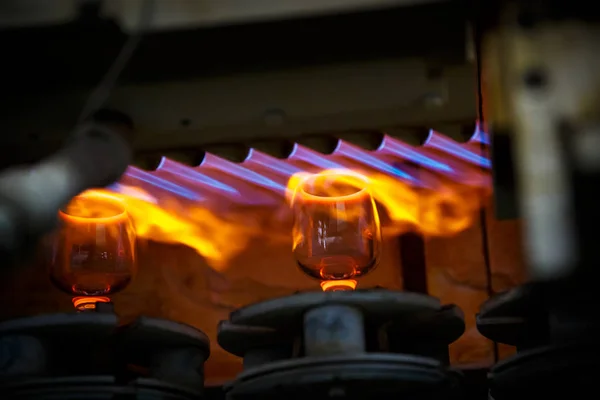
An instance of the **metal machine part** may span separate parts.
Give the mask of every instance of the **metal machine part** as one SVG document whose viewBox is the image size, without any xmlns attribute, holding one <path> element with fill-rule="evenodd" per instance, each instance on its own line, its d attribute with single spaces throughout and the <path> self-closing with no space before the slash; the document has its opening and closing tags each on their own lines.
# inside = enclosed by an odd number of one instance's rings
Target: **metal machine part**
<svg viewBox="0 0 600 400">
<path fill-rule="evenodd" d="M 103 187 L 117 180 L 125 171 L 131 160 L 130 148 L 125 138 L 114 128 L 97 124 L 92 124 L 80 128 L 65 147 L 55 154 L 32 166 L 19 167 L 3 172 L 0 176 L 0 263 L 5 266 L 24 254 L 45 234 L 55 226 L 57 210 L 77 194 L 91 187 Z"/>
<path fill-rule="evenodd" d="M 465 49 L 466 31 L 465 13 L 459 1 L 403 0 L 294 1 L 279 2 L 267 0 L 248 8 L 244 1 L 188 1 L 150 0 L 156 5 L 146 27 L 164 18 L 166 30 L 146 31 L 105 105 L 130 116 L 136 123 L 135 151 L 159 155 L 185 150 L 211 150 L 211 146 L 247 146 L 268 142 L 294 141 L 312 135 L 385 130 L 392 128 L 434 128 L 460 140 L 460 127 L 472 124 L 475 119 L 475 66 L 467 57 Z M 80 112 L 82 100 L 108 68 L 107 55 L 116 56 L 128 38 L 122 21 L 137 19 L 140 1 L 87 1 L 65 0 L 71 2 L 112 6 L 116 11 L 108 13 L 85 13 L 63 24 L 27 29 L 0 29 L 0 45 L 5 55 L 4 103 L 0 115 L 5 130 L 11 132 L 0 152 L 0 162 L 17 163 L 22 158 L 36 159 L 58 145 Z M 240 19 L 233 25 L 201 22 L 234 12 L 238 14 L 259 12 L 271 4 L 277 8 L 314 8 L 306 13 L 281 14 L 274 10 L 272 19 Z M 185 23 L 184 19 L 198 16 L 200 25 Z M 455 136 L 448 127 L 459 127 Z M 41 14 L 46 7 L 35 7 Z M 352 8 L 362 2 L 365 7 Z"/>
<path fill-rule="evenodd" d="M 596 241 L 591 239 L 591 234 L 600 221 L 598 208 L 593 200 L 595 187 L 600 177 L 600 94 L 600 76 L 596 73 L 600 68 L 600 26 L 593 20 L 595 13 L 579 0 L 565 4 L 550 1 L 528 2 L 509 2 L 497 2 L 482 41 L 483 60 L 482 65 L 485 115 L 496 142 L 502 142 L 496 136 L 509 137 L 513 147 L 520 213 L 525 220 L 525 237 L 531 277 L 536 280 L 551 280 L 570 277 L 577 273 L 594 268 L 597 263 Z"/>
<path fill-rule="evenodd" d="M 202 398 L 204 380 L 203 365 L 209 355 L 208 338 L 201 332 L 189 326 L 169 321 L 142 317 L 126 325 L 119 325 L 116 314 L 108 312 L 85 312 L 87 313 L 43 315 L 4 322 L 0 325 L 0 387 L 2 398 L 35 400 L 56 399 L 132 399 L 181 400 Z"/>
<path fill-rule="evenodd" d="M 582 303 L 577 307 L 561 307 L 548 302 L 547 297 L 554 295 L 547 287 L 533 284 L 517 288 L 497 296 L 484 303 L 477 318 L 477 325 L 480 332 L 491 340 L 517 347 L 517 354 L 497 364 L 490 371 L 490 394 L 495 400 L 514 399 L 526 399 L 534 397 L 549 397 L 565 387 L 576 388 L 577 393 L 584 393 L 594 390 L 598 371 L 597 359 L 600 349 L 597 339 L 600 327 L 594 307 L 589 303 Z"/>
<path fill-rule="evenodd" d="M 156 14 L 149 28 L 153 30 L 172 29 L 181 29 L 186 27 L 213 26 L 290 18 L 296 18 L 300 16 L 355 12 L 376 9 L 383 9 L 395 6 L 409 6 L 417 4 L 440 2 L 443 0 L 289 0 L 282 2 L 275 0 L 263 0 L 250 7 L 245 1 L 227 0 L 204 0 L 200 2 L 185 0 L 153 0 L 156 4 Z M 148 0 L 56 0 L 48 1 L 28 0 L 6 0 L 0 7 L 0 27 L 16 27 L 59 24 L 73 19 L 86 8 L 95 7 L 104 15 L 116 18 L 127 31 L 137 29 L 137 13 L 143 2 Z"/>
<path fill-rule="evenodd" d="M 220 322 L 217 342 L 227 351 L 244 359 L 244 370 L 226 389 L 228 399 L 332 398 L 359 399 L 367 397 L 390 399 L 404 394 L 419 399 L 454 398 L 460 390 L 460 374 L 448 368 L 448 344 L 457 339 L 464 331 L 463 313 L 454 305 L 441 306 L 437 299 L 424 295 L 379 289 L 348 292 L 309 292 L 271 300 L 248 306 L 232 313 L 229 321 Z"/>
<path fill-rule="evenodd" d="M 600 178 L 600 75 L 600 26 L 597 12 L 581 1 L 564 2 L 548 1 L 525 2 L 511 1 L 491 2 L 488 12 L 482 20 L 482 72 L 484 116 L 491 132 L 493 160 L 501 160 L 501 151 L 512 151 L 513 162 L 494 164 L 496 194 L 503 196 L 512 191 L 523 220 L 526 256 L 532 282 L 492 298 L 482 305 L 477 320 L 478 331 L 492 340 L 517 347 L 517 354 L 493 366 L 490 376 L 490 396 L 497 400 L 552 396 L 564 387 L 577 388 L 577 393 L 595 390 L 595 378 L 599 371 L 597 362 L 599 322 L 594 306 L 598 256 L 595 230 L 600 222 L 595 190 Z M 507 166 L 514 170 L 512 174 L 500 169 Z M 517 189 L 510 188 L 513 178 Z"/>
</svg>

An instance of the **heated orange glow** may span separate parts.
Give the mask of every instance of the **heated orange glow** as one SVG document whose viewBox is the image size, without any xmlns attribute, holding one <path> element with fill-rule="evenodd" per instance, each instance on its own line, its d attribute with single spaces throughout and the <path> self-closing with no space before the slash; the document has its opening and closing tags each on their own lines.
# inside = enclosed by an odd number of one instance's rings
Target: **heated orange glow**
<svg viewBox="0 0 600 400">
<path fill-rule="evenodd" d="M 363 198 L 370 198 L 371 181 L 365 176 L 350 170 L 328 170 L 320 173 L 313 174 L 305 173 L 293 175 L 288 184 L 288 197 L 291 204 L 298 201 L 305 202 L 327 206 L 335 203 L 340 204 L 351 204 L 359 201 Z M 336 219 L 340 219 L 350 221 L 360 217 L 363 211 L 360 207 L 335 207 Z"/>
<path fill-rule="evenodd" d="M 357 287 L 357 280 L 336 280 L 334 281 L 323 281 L 320 285 L 323 291 L 334 291 L 353 290 Z"/>
<path fill-rule="evenodd" d="M 319 189 L 323 198 L 329 197 L 335 199 L 340 196 L 339 185 L 326 184 L 333 177 L 337 182 L 356 187 L 359 180 L 366 179 L 368 189 L 388 220 L 382 223 L 385 234 L 397 234 L 408 231 L 417 231 L 427 235 L 438 236 L 448 236 L 453 235 L 469 227 L 475 215 L 481 204 L 481 193 L 477 190 L 441 182 L 433 189 L 414 188 L 391 177 L 379 174 L 362 174 L 356 171 L 334 170 L 329 170 L 318 173 L 319 179 L 313 179 L 315 186 L 320 184 Z M 298 189 L 302 184 L 315 175 L 303 172 L 292 176 L 288 183 L 289 194 L 288 198 L 292 203 L 296 195 L 306 195 Z"/>
<path fill-rule="evenodd" d="M 253 220 L 252 215 L 233 213 L 223 216 L 207 208 L 191 204 L 184 204 L 171 199 L 165 199 L 159 204 L 152 201 L 152 197 L 140 189 L 129 187 L 122 193 L 115 193 L 97 189 L 87 191 L 79 196 L 88 197 L 103 196 L 116 198 L 125 205 L 129 217 L 133 222 L 137 237 L 164 243 L 181 244 L 191 247 L 204 257 L 213 268 L 220 270 L 224 268 L 232 257 L 238 254 L 246 247 L 249 240 L 261 232 L 259 221 Z M 85 208 L 84 202 L 78 205 Z"/>
<path fill-rule="evenodd" d="M 82 309 L 80 310 L 86 309 L 88 310 L 95 309 L 95 302 L 107 303 L 111 300 L 107 297 L 83 296 L 81 297 L 74 297 L 72 300 L 73 304 L 76 309 Z"/>
<path fill-rule="evenodd" d="M 295 196 L 312 196 L 326 202 L 337 196 L 361 196 L 361 190 L 366 188 L 374 199 L 380 212 L 383 235 L 399 234 L 410 230 L 433 236 L 451 236 L 469 227 L 481 205 L 482 190 L 440 181 L 431 189 L 414 188 L 390 176 L 363 171 L 342 169 L 323 171 L 312 181 L 314 192 L 298 191 L 299 184 L 315 174 L 303 173 L 295 174 L 288 181 L 286 194 L 287 202 L 282 202 L 281 208 L 270 210 L 271 224 L 267 226 L 255 210 L 244 211 L 233 206 L 220 211 L 205 204 L 186 203 L 174 198 L 157 199 L 137 187 L 124 187 L 118 193 L 96 189 L 84 192 L 82 196 L 109 196 L 117 199 L 125 206 L 129 218 L 133 221 L 138 238 L 173 244 L 183 244 L 197 251 L 215 270 L 222 270 L 256 238 L 278 242 L 291 241 L 291 214 L 289 204 Z M 87 210 L 95 218 L 107 218 L 107 213 L 102 214 L 97 210 Z M 350 193 L 348 187 L 361 188 Z M 331 180 L 331 175 L 335 176 L 337 180 Z M 82 203 L 77 207 L 85 207 Z"/>
<path fill-rule="evenodd" d="M 369 189 L 370 183 L 369 179 L 365 176 L 350 170 L 327 170 L 320 173 L 312 174 L 304 173 L 295 175 L 290 179 L 288 187 L 293 192 L 292 203 L 295 197 L 301 197 L 312 202 L 333 203 L 352 201 L 362 196 Z M 294 182 L 295 178 L 299 181 Z"/>
<path fill-rule="evenodd" d="M 129 219 L 127 205 L 117 196 L 112 193 L 107 193 L 93 190 L 82 193 L 72 199 L 63 209 L 59 210 L 59 216 L 66 224 L 85 226 L 92 224 L 111 225 L 129 224 Z M 135 230 L 127 230 L 127 234 L 131 243 L 135 242 Z"/>
<path fill-rule="evenodd" d="M 119 198 L 111 194 L 94 191 L 87 191 L 73 198 L 63 209 L 59 211 L 59 216 L 68 223 L 83 224 L 95 223 L 100 224 L 112 224 L 121 222 L 127 219 L 126 206 Z"/>
</svg>

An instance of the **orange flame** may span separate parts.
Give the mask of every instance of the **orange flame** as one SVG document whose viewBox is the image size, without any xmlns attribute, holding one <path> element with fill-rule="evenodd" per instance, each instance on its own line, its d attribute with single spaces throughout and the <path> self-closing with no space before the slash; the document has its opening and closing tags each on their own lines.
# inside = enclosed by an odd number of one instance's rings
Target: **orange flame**
<svg viewBox="0 0 600 400">
<path fill-rule="evenodd" d="M 163 243 L 182 244 L 195 249 L 214 268 L 219 270 L 224 268 L 229 260 L 243 250 L 250 239 L 260 233 L 260 223 L 251 216 L 231 213 L 225 218 L 206 208 L 191 204 L 185 204 L 168 198 L 160 204 L 150 201 L 153 197 L 138 188 L 129 187 L 122 193 L 117 193 L 94 189 L 83 194 L 105 195 L 117 198 L 125 204 L 129 216 L 132 220 L 138 237 Z"/>
<path fill-rule="evenodd" d="M 368 189 L 378 205 L 382 208 L 388 220 L 384 227 L 386 233 L 396 234 L 407 231 L 415 230 L 427 235 L 440 236 L 447 236 L 455 234 L 469 227 L 472 222 L 476 211 L 481 207 L 481 193 L 477 190 L 441 182 L 437 186 L 435 190 L 414 188 L 391 177 L 380 174 L 363 175 Z M 357 180 L 360 175 L 357 171 L 333 169 L 320 172 L 318 176 L 333 176 L 350 186 L 356 186 Z M 316 175 L 303 172 L 293 175 L 288 182 L 288 201 L 293 202 L 294 197 L 298 195 L 300 185 Z M 336 199 L 340 194 L 334 185 L 325 185 L 326 180 L 313 180 L 313 185 L 321 182 L 320 191 Z"/>
<path fill-rule="evenodd" d="M 240 254 L 248 245 L 249 241 L 257 237 L 268 241 L 291 242 L 291 217 L 288 205 L 283 201 L 281 209 L 269 210 L 269 219 L 265 220 L 261 213 L 255 210 L 247 212 L 236 207 L 220 212 L 211 206 L 171 199 L 163 199 L 159 202 L 141 189 L 127 186 L 118 192 L 92 189 L 83 194 L 109 195 L 125 204 L 129 217 L 133 220 L 138 238 L 173 244 L 182 244 L 194 249 L 216 270 L 224 270 L 232 258 Z M 342 169 L 324 171 L 320 174 L 332 173 L 366 182 L 369 190 L 379 207 L 384 234 L 396 234 L 412 230 L 435 236 L 449 236 L 468 228 L 481 204 L 482 192 L 449 183 L 440 183 L 435 189 L 416 189 L 389 176 Z M 299 184 L 313 174 L 299 173 L 291 177 L 288 182 L 286 195 L 288 202 L 292 200 Z M 336 186 L 323 185 L 320 189 L 336 196 Z M 359 181 L 348 181 L 352 185 Z M 265 223 L 272 222 L 272 227 Z"/>
</svg>

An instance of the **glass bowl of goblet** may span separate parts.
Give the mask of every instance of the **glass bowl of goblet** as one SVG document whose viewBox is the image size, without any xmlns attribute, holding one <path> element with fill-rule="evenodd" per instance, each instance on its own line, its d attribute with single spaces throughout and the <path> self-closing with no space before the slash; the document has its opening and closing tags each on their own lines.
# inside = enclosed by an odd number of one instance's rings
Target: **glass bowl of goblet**
<svg viewBox="0 0 600 400">
<path fill-rule="evenodd" d="M 326 291 L 355 290 L 356 279 L 372 271 L 378 265 L 381 249 L 381 227 L 375 202 L 370 191 L 368 178 L 361 174 L 347 170 L 330 170 L 320 173 L 307 175 L 302 179 L 294 190 L 291 203 L 294 214 L 293 237 L 293 252 L 298 266 L 306 275 L 320 280 L 322 289 Z"/>
<path fill-rule="evenodd" d="M 77 311 L 94 310 L 97 302 L 109 302 L 108 296 L 124 289 L 132 280 L 136 272 L 136 237 L 134 227 L 124 202 L 111 193 L 91 190 L 80 194 L 58 212 L 59 227 L 51 238 L 50 279 L 57 288 L 73 296 L 73 303 Z"/>
</svg>

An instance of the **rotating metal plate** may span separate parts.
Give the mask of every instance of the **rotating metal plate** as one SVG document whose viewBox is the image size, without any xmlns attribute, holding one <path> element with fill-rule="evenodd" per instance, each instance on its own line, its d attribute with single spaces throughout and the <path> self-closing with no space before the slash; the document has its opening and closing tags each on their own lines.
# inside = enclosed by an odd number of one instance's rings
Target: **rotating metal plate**
<svg viewBox="0 0 600 400">
<path fill-rule="evenodd" d="M 416 339 L 448 344 L 456 340 L 464 331 L 464 317 L 462 311 L 454 305 L 442 306 L 437 298 L 415 293 L 372 289 L 363 291 L 343 292 L 308 292 L 274 299 L 244 307 L 232 313 L 230 321 L 222 321 L 219 326 L 218 341 L 221 347 L 232 354 L 243 357 L 249 349 L 262 348 L 290 341 L 302 332 L 303 318 L 305 312 L 316 307 L 335 304 L 350 306 L 362 311 L 365 321 L 365 326 L 377 329 L 385 323 L 391 337 L 408 341 Z"/>
<path fill-rule="evenodd" d="M 477 329 L 485 337 L 496 342 L 517 346 L 537 341 L 543 341 L 547 333 L 547 327 L 544 323 L 547 319 L 546 309 L 541 301 L 539 292 L 533 284 L 517 287 L 492 297 L 482 304 L 476 319 Z"/>
<path fill-rule="evenodd" d="M 7 321 L 0 325 L 0 397 L 10 399 L 113 399 L 117 396 L 135 399 L 177 400 L 201 397 L 203 388 L 203 365 L 209 354 L 209 341 L 205 334 L 190 326 L 166 320 L 142 317 L 129 324 L 119 326 L 116 314 L 82 313 L 44 315 Z"/>
<path fill-rule="evenodd" d="M 148 355 L 148 351 L 143 349 L 160 349 L 192 347 L 200 348 L 208 358 L 210 351 L 209 339 L 204 333 L 188 325 L 167 320 L 144 317 L 139 317 L 132 323 L 124 327 L 120 333 L 120 344 L 128 352 L 144 352 Z"/>
<path fill-rule="evenodd" d="M 77 337 L 87 336 L 89 338 L 101 337 L 110 335 L 118 327 L 118 318 L 115 314 L 95 313 L 68 313 L 41 315 L 5 321 L 0 324 L 0 335 L 13 335 L 18 334 L 31 335 L 39 337 L 56 338 L 61 338 L 68 342 L 70 336 Z"/>
<path fill-rule="evenodd" d="M 600 353 L 600 346 L 596 343 L 579 343 L 557 346 L 548 346 L 522 352 L 497 364 L 490 372 L 490 383 L 492 396 L 497 400 L 541 398 L 550 396 L 557 393 L 562 393 L 561 389 L 568 387 L 571 394 L 586 392 L 585 397 L 596 390 L 596 381 L 600 368 L 597 358 Z"/>
<path fill-rule="evenodd" d="M 302 315 L 308 310 L 314 307 L 329 304 L 340 304 L 355 307 L 363 312 L 368 319 L 387 319 L 391 316 L 406 315 L 418 312 L 434 312 L 441 309 L 441 305 L 438 299 L 429 296 L 413 293 L 374 289 L 370 290 L 347 292 L 308 292 L 265 301 L 242 308 L 231 313 L 230 319 L 232 323 L 243 325 L 271 327 L 284 326 L 288 324 L 295 324 L 302 320 Z"/>
<path fill-rule="evenodd" d="M 181 400 L 198 399 L 198 394 L 179 386 L 152 379 L 138 379 L 125 384 L 117 382 L 116 378 L 112 376 L 84 376 L 82 377 L 68 377 L 24 380 L 3 384 L 2 391 L 2 398 L 13 400 L 80 400 L 84 399 L 89 400 L 139 399 L 154 400 Z"/>
<path fill-rule="evenodd" d="M 226 389 L 229 399 L 276 399 L 325 398 L 338 397 L 348 399 L 363 399 L 368 398 L 391 399 L 403 394 L 416 398 L 447 398 L 456 393 L 458 387 L 459 377 L 455 373 L 447 371 L 438 361 L 428 358 L 404 355 L 382 354 L 362 354 L 357 355 L 321 358 L 317 357 L 288 360 L 275 362 L 245 371 L 238 376 L 237 380 Z"/>
</svg>

